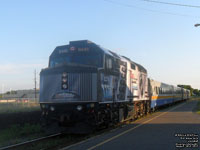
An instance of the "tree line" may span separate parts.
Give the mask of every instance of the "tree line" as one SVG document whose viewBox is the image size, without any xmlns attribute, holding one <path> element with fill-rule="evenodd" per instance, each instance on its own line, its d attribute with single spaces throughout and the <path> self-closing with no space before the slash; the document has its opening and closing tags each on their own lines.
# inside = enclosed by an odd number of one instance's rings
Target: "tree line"
<svg viewBox="0 0 200 150">
<path fill-rule="evenodd" d="M 176 85 L 179 87 L 184 88 L 190 90 L 191 95 L 193 95 L 200 96 L 200 90 L 192 88 L 190 85 Z"/>
</svg>

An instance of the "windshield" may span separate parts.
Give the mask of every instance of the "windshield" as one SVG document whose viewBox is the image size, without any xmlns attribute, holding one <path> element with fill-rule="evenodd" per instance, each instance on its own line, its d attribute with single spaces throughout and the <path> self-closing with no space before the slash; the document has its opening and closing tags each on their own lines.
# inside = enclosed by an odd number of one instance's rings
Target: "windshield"
<svg viewBox="0 0 200 150">
<path fill-rule="evenodd" d="M 61 65 L 73 63 L 75 64 L 90 65 L 88 66 L 102 67 L 103 62 L 102 64 L 103 58 L 102 59 L 101 55 L 95 55 L 97 54 L 93 55 L 86 55 L 84 54 L 82 55 L 69 54 L 64 56 L 58 57 L 54 57 L 50 59 L 50 67 L 60 66 Z"/>
</svg>

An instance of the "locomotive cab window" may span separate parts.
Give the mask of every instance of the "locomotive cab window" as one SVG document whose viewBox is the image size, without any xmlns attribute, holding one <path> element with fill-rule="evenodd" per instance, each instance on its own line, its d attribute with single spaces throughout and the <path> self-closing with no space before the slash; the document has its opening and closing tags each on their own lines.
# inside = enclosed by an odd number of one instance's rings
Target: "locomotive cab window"
<svg viewBox="0 0 200 150">
<path fill-rule="evenodd" d="M 67 64 L 77 64 L 91 66 L 98 67 L 102 67 L 103 58 L 101 54 L 89 53 L 88 54 L 82 53 L 75 53 L 71 54 L 68 54 L 60 56 L 54 57 L 52 57 L 50 58 L 49 67 L 54 67 Z"/>
<path fill-rule="evenodd" d="M 113 72 L 114 71 L 118 73 L 120 68 L 119 61 L 118 59 L 113 59 L 113 65 L 112 63 L 113 68 Z"/>
<path fill-rule="evenodd" d="M 113 66 L 113 62 L 111 58 L 112 57 L 107 56 L 105 61 L 105 65 L 106 69 L 112 70 L 110 69 L 114 68 L 111 66 Z"/>
</svg>

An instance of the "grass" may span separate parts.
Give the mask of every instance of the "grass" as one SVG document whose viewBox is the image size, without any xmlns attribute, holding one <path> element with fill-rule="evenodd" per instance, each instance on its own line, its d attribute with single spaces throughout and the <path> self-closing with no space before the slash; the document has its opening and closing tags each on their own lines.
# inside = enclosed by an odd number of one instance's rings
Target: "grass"
<svg viewBox="0 0 200 150">
<path fill-rule="evenodd" d="M 14 144 L 28 140 L 39 137 L 43 135 L 44 135 L 44 133 L 40 124 L 36 124 L 32 125 L 27 123 L 28 124 L 24 124 L 26 125 L 21 126 L 17 124 L 11 126 L 11 127 L 4 130 L 0 131 L 0 147 L 7 146 L 5 145 L 10 145 Z"/>
<path fill-rule="evenodd" d="M 0 103 L 0 114 L 9 113 L 24 112 L 28 112 L 40 110 L 40 107 L 38 103 Z"/>
<path fill-rule="evenodd" d="M 38 113 L 34 113 L 40 111 L 40 107 L 38 103 L 0 103 L 0 118 L 2 122 L 0 125 L 0 147 L 1 147 L 25 141 L 42 136 L 45 133 L 43 133 L 41 125 L 39 123 L 39 119 L 38 122 L 34 120 Z M 28 116 L 28 115 L 32 115 L 33 116 Z M 35 117 L 33 118 L 30 117 Z"/>
</svg>

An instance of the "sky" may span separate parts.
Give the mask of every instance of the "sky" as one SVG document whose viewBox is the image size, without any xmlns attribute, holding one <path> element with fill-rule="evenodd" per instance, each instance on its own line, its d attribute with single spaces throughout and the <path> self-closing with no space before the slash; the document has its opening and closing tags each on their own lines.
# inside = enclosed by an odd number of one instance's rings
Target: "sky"
<svg viewBox="0 0 200 150">
<path fill-rule="evenodd" d="M 193 24 L 200 23 L 200 7 L 187 7 L 148 2 L 144 0 L 50 0 L 36 0 L 32 1 L 24 0 L 1 0 L 0 5 L 0 93 L 11 90 L 26 89 L 34 89 L 34 69 L 37 73 L 37 88 L 39 88 L 39 74 L 42 68 L 48 67 L 48 58 L 56 46 L 68 44 L 70 41 L 87 39 L 115 52 L 128 57 L 135 62 L 140 64 L 148 70 L 149 77 L 155 80 L 174 85 L 181 84 L 186 84 L 190 85 L 194 88 L 200 89 L 200 27 L 195 28 Z M 200 1 L 196 0 L 156 0 L 160 2 L 166 2 L 190 5 L 200 6 Z"/>
</svg>

